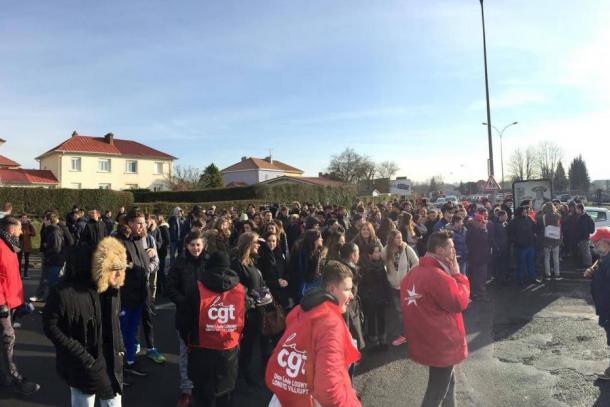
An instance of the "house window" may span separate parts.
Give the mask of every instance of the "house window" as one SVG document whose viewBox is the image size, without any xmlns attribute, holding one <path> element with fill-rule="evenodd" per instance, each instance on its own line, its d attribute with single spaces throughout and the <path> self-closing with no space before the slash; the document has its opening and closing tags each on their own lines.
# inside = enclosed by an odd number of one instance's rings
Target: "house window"
<svg viewBox="0 0 610 407">
<path fill-rule="evenodd" d="M 99 189 L 109 189 L 107 190 L 111 189 L 111 184 L 109 183 L 99 183 L 98 186 Z"/>
<path fill-rule="evenodd" d="M 130 160 L 126 161 L 126 167 L 125 172 L 128 173 L 137 173 L 137 161 L 133 160 Z"/>
<path fill-rule="evenodd" d="M 126 189 L 138 189 L 138 184 L 126 184 Z"/>
<path fill-rule="evenodd" d="M 98 162 L 98 172 L 110 172 L 111 170 L 111 160 L 109 159 L 99 159 Z"/>
<path fill-rule="evenodd" d="M 155 162 L 154 165 L 154 175 L 158 175 L 162 174 L 163 170 L 163 162 Z"/>
<path fill-rule="evenodd" d="M 81 171 L 81 158 L 79 157 L 72 157 L 71 160 L 71 171 Z"/>
<path fill-rule="evenodd" d="M 70 189 L 81 189 L 81 183 L 70 183 Z"/>
</svg>

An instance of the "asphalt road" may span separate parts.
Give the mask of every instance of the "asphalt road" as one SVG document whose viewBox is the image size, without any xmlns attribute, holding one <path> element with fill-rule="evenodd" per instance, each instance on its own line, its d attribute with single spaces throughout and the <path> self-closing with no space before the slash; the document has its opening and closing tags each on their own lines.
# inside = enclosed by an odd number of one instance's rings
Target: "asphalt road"
<svg viewBox="0 0 610 407">
<path fill-rule="evenodd" d="M 459 406 L 610 406 L 610 383 L 600 383 L 595 374 L 608 367 L 608 351 L 603 330 L 597 325 L 589 294 L 589 282 L 580 278 L 578 272 L 570 272 L 565 279 L 527 287 L 490 287 L 491 302 L 473 303 L 465 313 L 470 355 L 457 369 L 457 389 Z M 392 348 L 384 352 L 366 352 L 356 372 L 355 385 L 365 406 L 419 406 L 426 386 L 427 369 L 406 359 L 406 346 Z M 34 313 L 22 319 L 23 327 L 17 330 L 16 361 L 23 374 L 41 384 L 41 391 L 30 397 L 19 397 L 7 389 L 0 390 L 0 407 L 69 406 L 69 389 L 56 375 L 53 347 L 42 332 L 40 314 Z M 176 334 L 173 325 L 173 306 L 161 305 L 155 323 L 157 346 L 167 358 L 167 364 L 156 365 L 142 356 L 142 361 L 150 373 L 149 377 L 136 379 L 134 385 L 126 390 L 123 402 L 124 406 L 174 406 L 179 395 Z M 236 394 L 236 406 L 266 406 L 271 395 L 261 387 L 251 388 L 240 382 Z M 26 293 L 31 295 L 36 286 L 38 273 L 34 270 L 32 279 L 25 281 Z M 399 329 L 395 320 L 391 330 Z"/>
</svg>

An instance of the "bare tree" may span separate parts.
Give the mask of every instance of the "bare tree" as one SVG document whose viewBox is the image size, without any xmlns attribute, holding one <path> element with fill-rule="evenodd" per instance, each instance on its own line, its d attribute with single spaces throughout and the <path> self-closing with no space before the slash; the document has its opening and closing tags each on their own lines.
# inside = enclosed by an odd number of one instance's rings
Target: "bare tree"
<svg viewBox="0 0 610 407">
<path fill-rule="evenodd" d="M 173 169 L 173 173 L 168 177 L 166 179 L 168 185 L 171 191 L 178 191 L 193 190 L 198 188 L 199 180 L 201 176 L 201 172 L 198 168 L 190 166 L 186 167 L 182 167 L 177 164 Z"/>
<path fill-rule="evenodd" d="M 383 178 L 392 178 L 399 170 L 400 169 L 397 163 L 393 161 L 382 161 L 384 162 L 380 162 L 377 166 L 377 171 L 380 177 Z"/>
<path fill-rule="evenodd" d="M 519 181 L 532 179 L 536 178 L 536 153 L 533 147 L 529 147 L 524 151 L 519 148 L 515 149 L 508 161 L 508 167 L 513 180 Z"/>
<path fill-rule="evenodd" d="M 361 175 L 361 167 L 364 157 L 357 153 L 351 148 L 346 148 L 341 154 L 332 156 L 331 161 L 328 167 L 328 172 L 335 178 L 348 183 L 355 183 Z"/>
<path fill-rule="evenodd" d="M 364 156 L 356 172 L 356 176 L 357 180 L 364 180 L 370 182 L 374 180 L 377 173 L 377 166 L 375 162 L 368 156 Z"/>
<path fill-rule="evenodd" d="M 550 141 L 542 141 L 535 146 L 535 165 L 536 171 L 541 178 L 554 179 L 555 172 L 558 164 L 563 157 L 563 149 L 555 143 Z"/>
</svg>

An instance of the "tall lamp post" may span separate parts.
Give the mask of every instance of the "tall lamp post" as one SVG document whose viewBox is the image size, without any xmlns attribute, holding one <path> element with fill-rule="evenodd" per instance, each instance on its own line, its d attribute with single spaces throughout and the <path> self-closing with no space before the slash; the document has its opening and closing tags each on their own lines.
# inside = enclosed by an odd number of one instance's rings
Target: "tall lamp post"
<svg viewBox="0 0 610 407">
<path fill-rule="evenodd" d="M 507 128 L 518 124 L 517 120 L 507 125 L 500 131 L 494 125 L 490 126 L 486 123 L 481 123 L 484 125 L 489 127 L 487 128 L 493 128 L 499 136 L 500 140 L 501 158 L 501 173 L 502 181 L 501 179 L 502 187 L 503 189 L 504 187 L 504 177 L 503 156 L 503 152 L 502 137 L 504 132 Z"/>
<path fill-rule="evenodd" d="M 489 167 L 488 171 L 490 176 L 494 176 L 493 149 L 492 143 L 491 120 L 490 110 L 489 87 L 488 81 L 487 58 L 486 46 L 485 25 L 483 1 L 484 0 L 480 0 L 482 20 L 483 38 L 484 62 L 485 83 L 486 95 L 487 121 L 489 123 L 488 130 L 489 159 Z"/>
</svg>

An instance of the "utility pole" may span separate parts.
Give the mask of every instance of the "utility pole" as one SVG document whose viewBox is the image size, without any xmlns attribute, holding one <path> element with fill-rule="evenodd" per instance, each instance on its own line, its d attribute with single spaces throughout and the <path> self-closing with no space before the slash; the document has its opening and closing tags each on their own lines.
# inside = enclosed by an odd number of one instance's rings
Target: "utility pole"
<svg viewBox="0 0 610 407">
<path fill-rule="evenodd" d="M 493 148 L 492 141 L 492 126 L 490 110 L 489 86 L 488 79 L 487 57 L 486 46 L 485 24 L 484 13 L 483 0 L 480 0 L 482 21 L 483 37 L 484 63 L 485 82 L 487 115 L 488 139 L 489 152 L 488 173 L 489 176 L 494 176 Z"/>
</svg>

